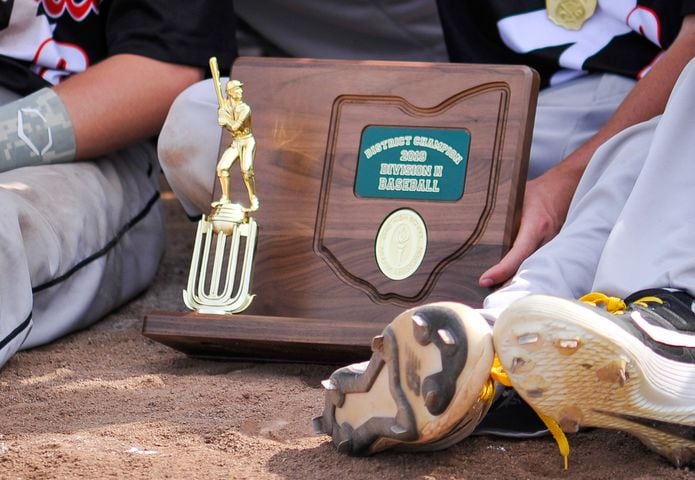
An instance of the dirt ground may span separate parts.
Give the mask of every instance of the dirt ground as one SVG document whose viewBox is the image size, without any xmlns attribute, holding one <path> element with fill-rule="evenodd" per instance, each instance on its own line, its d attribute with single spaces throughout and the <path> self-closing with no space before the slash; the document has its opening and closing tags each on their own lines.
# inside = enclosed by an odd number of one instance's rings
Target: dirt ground
<svg viewBox="0 0 695 480">
<path fill-rule="evenodd" d="M 571 436 L 570 470 L 562 471 L 562 460 L 551 438 L 517 441 L 486 437 L 472 437 L 443 452 L 420 454 L 385 453 L 369 458 L 351 458 L 336 452 L 328 437 L 313 435 L 310 419 L 321 412 L 324 398 L 319 382 L 331 373 L 333 366 L 220 362 L 190 358 L 141 335 L 143 315 L 154 309 L 184 309 L 180 293 L 185 284 L 195 226 L 186 219 L 176 200 L 166 195 L 164 202 L 169 222 L 169 248 L 154 285 L 145 294 L 91 328 L 41 348 L 19 353 L 0 372 L 0 479 L 41 478 L 323 479 L 405 479 L 570 478 L 574 479 L 659 478 L 695 478 L 688 469 L 675 469 L 625 433 L 596 430 Z"/>
</svg>

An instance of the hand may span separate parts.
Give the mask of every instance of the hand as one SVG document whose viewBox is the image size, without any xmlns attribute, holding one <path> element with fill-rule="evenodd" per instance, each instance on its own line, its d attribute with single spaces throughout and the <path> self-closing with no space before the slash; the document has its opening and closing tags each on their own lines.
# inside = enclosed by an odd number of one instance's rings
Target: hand
<svg viewBox="0 0 695 480">
<path fill-rule="evenodd" d="M 218 125 L 223 128 L 228 121 L 229 116 L 224 107 L 220 107 L 217 112 L 218 116 Z"/>
<path fill-rule="evenodd" d="M 559 231 L 564 221 L 577 182 L 562 173 L 551 170 L 545 174 L 527 183 L 525 193 L 522 211 L 520 228 L 512 247 L 499 263 L 490 268 L 482 274 L 479 280 L 480 286 L 488 288 L 503 283 L 514 275 L 523 261 L 535 251 L 554 237 Z"/>
</svg>

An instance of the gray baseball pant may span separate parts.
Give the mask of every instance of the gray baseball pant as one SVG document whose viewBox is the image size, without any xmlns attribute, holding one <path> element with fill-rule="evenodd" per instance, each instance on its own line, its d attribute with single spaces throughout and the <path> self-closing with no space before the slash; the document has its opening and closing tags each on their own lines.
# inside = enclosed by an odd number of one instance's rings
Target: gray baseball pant
<svg viewBox="0 0 695 480">
<path fill-rule="evenodd" d="M 47 343 L 63 335 L 88 326 L 142 291 L 153 279 L 164 249 L 164 226 L 158 191 L 159 171 L 154 147 L 149 143 L 141 143 L 92 161 L 24 167 L 0 173 L 0 326 L 0 366 L 4 365 L 16 351 Z M 5 104 L 19 97 L 10 91 L 0 89 L 0 103 Z"/>
</svg>

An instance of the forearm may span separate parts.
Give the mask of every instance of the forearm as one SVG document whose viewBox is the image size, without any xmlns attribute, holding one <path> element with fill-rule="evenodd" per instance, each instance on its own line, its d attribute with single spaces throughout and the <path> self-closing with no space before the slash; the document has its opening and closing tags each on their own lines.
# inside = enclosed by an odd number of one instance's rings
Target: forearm
<svg viewBox="0 0 695 480">
<path fill-rule="evenodd" d="M 583 172 L 590 159 L 601 144 L 619 132 L 633 125 L 650 119 L 663 112 L 670 93 L 683 68 L 695 55 L 695 16 L 685 17 L 679 36 L 646 76 L 637 82 L 635 86 L 609 120 L 590 140 L 548 172 L 550 176 L 556 178 L 563 177 L 571 187 L 576 187 Z"/>
<path fill-rule="evenodd" d="M 77 159 L 89 158 L 104 154 L 129 144 L 155 135 L 161 127 L 171 104 L 176 96 L 185 88 L 203 78 L 203 70 L 195 67 L 170 64 L 140 56 L 123 54 L 112 56 L 54 87 L 71 118 L 75 135 Z"/>
</svg>

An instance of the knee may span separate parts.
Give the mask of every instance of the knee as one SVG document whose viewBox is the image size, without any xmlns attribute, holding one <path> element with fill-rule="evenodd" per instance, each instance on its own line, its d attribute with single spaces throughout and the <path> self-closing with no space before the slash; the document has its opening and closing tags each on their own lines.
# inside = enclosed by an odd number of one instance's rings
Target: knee
<svg viewBox="0 0 695 480">
<path fill-rule="evenodd" d="M 173 102 L 160 132 L 157 145 L 159 161 L 165 173 L 192 165 L 206 165 L 215 162 L 221 136 L 221 131 L 216 121 L 216 113 L 217 107 L 212 80 L 206 80 L 195 84 L 184 90 Z"/>
</svg>

